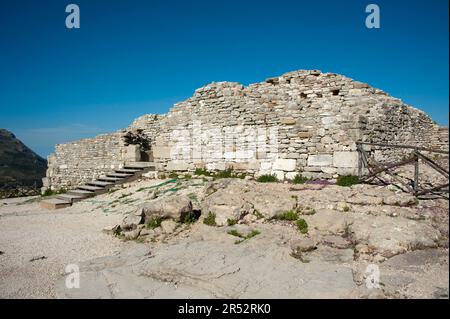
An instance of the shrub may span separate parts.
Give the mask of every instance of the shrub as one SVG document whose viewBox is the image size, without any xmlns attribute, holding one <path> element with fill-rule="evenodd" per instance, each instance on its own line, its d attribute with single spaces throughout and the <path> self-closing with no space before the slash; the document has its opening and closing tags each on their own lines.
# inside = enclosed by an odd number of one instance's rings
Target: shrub
<svg viewBox="0 0 450 319">
<path fill-rule="evenodd" d="M 237 224 L 237 220 L 232 218 L 233 219 L 227 219 L 227 222 L 228 226 L 232 226 L 236 224 Z"/>
<path fill-rule="evenodd" d="M 177 179 L 178 178 L 178 174 L 174 172 L 173 172 L 169 174 L 169 178 L 173 179 Z"/>
<path fill-rule="evenodd" d="M 217 178 L 229 178 L 234 177 L 233 170 L 231 169 L 225 169 L 227 170 L 220 171 L 214 176 Z"/>
<path fill-rule="evenodd" d="M 215 222 L 216 215 L 213 213 L 209 212 L 209 213 L 205 218 L 203 221 L 203 223 L 209 226 L 216 226 L 216 220 Z"/>
<path fill-rule="evenodd" d="M 198 219 L 199 218 L 199 214 L 198 214 L 194 211 L 187 213 L 184 217 L 183 216 L 182 223 L 189 224 L 195 223 Z"/>
<path fill-rule="evenodd" d="M 300 219 L 296 221 L 296 225 L 298 229 L 302 234 L 306 234 L 308 231 L 308 226 L 307 222 L 303 219 Z"/>
<path fill-rule="evenodd" d="M 266 183 L 274 182 L 278 182 L 277 176 L 273 175 L 265 174 L 267 175 L 260 175 L 262 176 L 258 177 L 257 182 Z"/>
<path fill-rule="evenodd" d="M 157 216 L 158 217 L 153 217 L 148 221 L 147 226 L 148 229 L 154 229 L 160 226 L 161 225 L 162 219 L 161 217 Z"/>
<path fill-rule="evenodd" d="M 194 174 L 196 175 L 211 176 L 211 173 L 205 169 L 203 168 L 197 168 L 196 170 L 195 168 Z"/>
<path fill-rule="evenodd" d="M 344 186 L 346 187 L 354 185 L 359 183 L 360 182 L 358 176 L 350 175 L 346 175 L 344 176 L 339 176 L 337 179 L 337 180 L 336 184 L 340 186 Z"/>
<path fill-rule="evenodd" d="M 298 213 L 294 211 L 287 211 L 277 216 L 276 218 L 280 220 L 294 221 L 298 219 Z"/>
<path fill-rule="evenodd" d="M 300 174 L 297 174 L 292 181 L 295 184 L 303 184 L 307 181 L 309 180 L 309 179 L 305 177 Z"/>
<path fill-rule="evenodd" d="M 58 189 L 60 190 L 56 190 L 46 189 L 45 192 L 40 196 L 44 197 L 67 193 L 67 190 L 63 188 Z"/>
</svg>

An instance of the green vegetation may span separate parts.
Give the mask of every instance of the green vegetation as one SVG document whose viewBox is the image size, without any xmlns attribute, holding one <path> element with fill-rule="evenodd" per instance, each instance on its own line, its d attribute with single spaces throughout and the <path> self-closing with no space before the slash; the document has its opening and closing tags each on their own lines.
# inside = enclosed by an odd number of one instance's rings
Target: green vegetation
<svg viewBox="0 0 450 319">
<path fill-rule="evenodd" d="M 259 212 L 259 211 L 255 209 L 254 214 L 257 218 L 258 219 L 263 219 L 264 217 L 264 215 Z"/>
<path fill-rule="evenodd" d="M 237 224 L 237 220 L 232 218 L 233 219 L 227 219 L 227 224 L 228 226 L 232 226 L 236 224 Z"/>
<path fill-rule="evenodd" d="M 309 233 L 308 232 L 308 226 L 307 222 L 303 219 L 298 219 L 295 223 L 299 231 L 303 234 Z"/>
<path fill-rule="evenodd" d="M 232 169 L 228 169 L 221 171 L 218 172 L 213 176 L 220 179 L 221 178 L 230 178 L 235 177 Z"/>
<path fill-rule="evenodd" d="M 210 172 L 203 168 L 198 168 L 196 169 L 195 169 L 194 173 L 195 175 L 204 176 L 211 176 L 211 172 Z"/>
<path fill-rule="evenodd" d="M 235 241 L 235 244 L 239 244 L 247 240 L 260 234 L 260 231 L 256 230 L 252 230 L 249 234 L 245 235 L 242 234 L 237 231 L 237 230 L 234 229 L 227 232 L 231 235 L 242 239 Z"/>
<path fill-rule="evenodd" d="M 336 183 L 337 185 L 347 187 L 357 184 L 360 182 L 358 176 L 350 175 L 346 175 L 344 176 L 339 176 Z"/>
<path fill-rule="evenodd" d="M 227 232 L 227 233 L 234 236 L 242 238 L 244 238 L 244 236 L 236 230 L 234 229 Z"/>
<path fill-rule="evenodd" d="M 173 172 L 169 174 L 169 178 L 173 179 L 177 179 L 178 178 L 178 174 L 174 172 Z"/>
<path fill-rule="evenodd" d="M 281 220 L 294 221 L 298 219 L 298 213 L 294 211 L 287 211 L 283 213 L 277 216 L 276 215 L 276 219 Z"/>
<path fill-rule="evenodd" d="M 162 218 L 158 216 L 150 218 L 150 219 L 147 223 L 146 227 L 148 228 L 146 229 L 154 229 L 160 226 L 162 221 Z"/>
<path fill-rule="evenodd" d="M 182 223 L 188 224 L 192 224 L 196 222 L 200 216 L 201 215 L 193 211 L 185 215 L 182 219 Z"/>
<path fill-rule="evenodd" d="M 278 180 L 276 176 L 274 175 L 264 174 L 266 175 L 260 175 L 262 176 L 258 177 L 257 182 L 264 183 L 278 182 Z"/>
<path fill-rule="evenodd" d="M 188 198 L 192 200 L 190 201 L 198 202 L 198 198 L 196 194 L 194 193 L 190 193 L 186 196 L 190 197 Z"/>
<path fill-rule="evenodd" d="M 67 192 L 67 190 L 63 188 L 58 189 L 60 190 L 56 190 L 46 189 L 46 191 L 40 196 L 45 197 L 51 196 L 55 195 L 68 193 Z"/>
<path fill-rule="evenodd" d="M 122 238 L 124 237 L 122 228 L 120 226 L 116 226 L 118 227 L 114 229 L 113 234 L 113 235 L 117 237 Z"/>
<path fill-rule="evenodd" d="M 303 184 L 309 180 L 309 179 L 305 177 L 300 174 L 297 174 L 292 181 L 295 184 Z"/>
<path fill-rule="evenodd" d="M 245 178 L 246 174 L 244 173 L 237 173 L 231 168 L 229 168 L 225 170 L 214 172 L 207 171 L 206 169 L 201 168 L 197 168 L 194 172 L 195 175 L 202 176 L 213 177 L 214 179 L 231 178 L 239 178 L 241 179 Z"/>
<path fill-rule="evenodd" d="M 216 215 L 213 213 L 209 212 L 209 213 L 205 218 L 203 221 L 203 223 L 209 226 L 216 226 L 216 220 L 215 222 Z"/>
</svg>

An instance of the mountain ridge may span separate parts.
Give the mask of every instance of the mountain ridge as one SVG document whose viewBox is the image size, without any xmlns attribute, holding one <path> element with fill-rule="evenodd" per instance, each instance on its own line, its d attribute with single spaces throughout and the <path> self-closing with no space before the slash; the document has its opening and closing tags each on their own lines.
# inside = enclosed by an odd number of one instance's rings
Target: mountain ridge
<svg viewBox="0 0 450 319">
<path fill-rule="evenodd" d="M 35 182 L 40 186 L 42 178 L 45 176 L 47 165 L 47 161 L 33 151 L 22 142 L 11 132 L 5 129 L 0 128 L 0 185 L 11 183 L 19 183 L 27 185 Z"/>
</svg>

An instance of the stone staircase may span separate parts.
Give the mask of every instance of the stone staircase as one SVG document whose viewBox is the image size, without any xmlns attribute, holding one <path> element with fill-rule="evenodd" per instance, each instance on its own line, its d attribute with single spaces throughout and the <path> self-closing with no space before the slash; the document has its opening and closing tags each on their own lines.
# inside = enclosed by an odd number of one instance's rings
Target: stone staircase
<svg viewBox="0 0 450 319">
<path fill-rule="evenodd" d="M 109 189 L 114 186 L 120 184 L 133 181 L 141 177 L 142 174 L 150 171 L 154 171 L 155 169 L 154 163 L 148 162 L 133 162 L 125 164 L 123 168 L 114 170 L 114 171 L 76 188 L 67 192 L 67 193 L 58 195 L 40 202 L 41 207 L 48 209 L 57 209 L 69 207 L 74 203 L 88 198 L 108 192 Z"/>
</svg>

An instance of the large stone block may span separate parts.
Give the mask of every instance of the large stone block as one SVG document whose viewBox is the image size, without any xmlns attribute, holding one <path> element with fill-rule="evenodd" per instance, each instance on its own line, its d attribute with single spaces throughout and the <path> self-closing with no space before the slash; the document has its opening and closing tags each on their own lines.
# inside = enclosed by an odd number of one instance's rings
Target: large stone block
<svg viewBox="0 0 450 319">
<path fill-rule="evenodd" d="M 333 163 L 333 156 L 328 154 L 319 154 L 315 155 L 309 155 L 308 160 L 308 166 L 331 166 Z"/>
<path fill-rule="evenodd" d="M 131 162 L 136 162 L 140 161 L 141 157 L 140 149 L 139 145 L 129 145 L 126 147 L 125 160 Z"/>
<path fill-rule="evenodd" d="M 186 171 L 190 169 L 193 169 L 193 166 L 194 165 L 183 162 L 169 162 L 167 165 L 167 170 L 172 171 Z"/>
<path fill-rule="evenodd" d="M 296 167 L 296 160 L 294 159 L 276 159 L 273 165 L 273 170 L 282 171 L 294 171 Z"/>
<path fill-rule="evenodd" d="M 333 165 L 334 167 L 343 168 L 353 168 L 358 166 L 358 153 L 356 152 L 334 152 L 333 157 Z"/>
<path fill-rule="evenodd" d="M 153 146 L 153 148 L 152 149 L 154 158 L 170 158 L 170 147 L 166 146 Z"/>
</svg>

